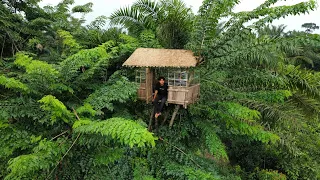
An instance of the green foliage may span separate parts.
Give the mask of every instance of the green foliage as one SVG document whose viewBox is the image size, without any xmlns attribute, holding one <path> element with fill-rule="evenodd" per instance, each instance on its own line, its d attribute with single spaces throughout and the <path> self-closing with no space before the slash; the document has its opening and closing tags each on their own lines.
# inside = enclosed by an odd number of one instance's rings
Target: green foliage
<svg viewBox="0 0 320 180">
<path fill-rule="evenodd" d="M 64 104 L 55 97 L 51 95 L 49 95 L 42 98 L 42 99 L 37 102 L 39 102 L 43 104 L 41 107 L 43 110 L 50 114 L 50 118 L 51 122 L 49 123 L 53 124 L 59 119 L 63 120 L 66 123 L 72 124 L 72 120 L 71 119 L 72 115 L 67 109 Z"/>
<path fill-rule="evenodd" d="M 17 129 L 11 125 L 5 122 L 0 121 L 0 134 L 1 132 L 0 138 L 1 136 L 0 142 L 1 148 L 0 155 L 0 159 L 4 160 L 6 158 L 12 156 L 15 151 L 19 149 L 23 150 L 28 149 L 31 143 L 30 140 L 30 134 L 26 131 L 22 131 Z"/>
<path fill-rule="evenodd" d="M 85 115 L 88 114 L 92 116 L 93 116 L 97 113 L 96 112 L 90 104 L 86 103 L 84 105 L 78 108 L 77 108 L 76 112 L 81 115 Z"/>
<path fill-rule="evenodd" d="M 9 98 L 6 100 L 1 100 L 0 103 L 0 119 L 5 120 L 9 120 L 14 121 L 18 119 L 24 119 L 25 121 L 25 118 L 32 120 L 38 120 L 43 117 L 43 113 L 39 107 L 37 101 L 31 98 L 20 96 L 22 97 L 13 98 Z"/>
<path fill-rule="evenodd" d="M 237 119 L 241 120 L 254 121 L 254 120 L 259 118 L 260 117 L 260 113 L 258 111 L 254 110 L 252 110 L 248 108 L 236 103 L 231 103 L 225 102 L 223 103 L 218 103 L 218 105 L 222 108 L 225 113 L 230 115 Z"/>
<path fill-rule="evenodd" d="M 18 90 L 16 91 L 28 92 L 29 90 L 27 86 L 19 81 L 13 78 L 8 78 L 2 75 L 0 75 L 0 84 L 6 88 L 11 89 Z"/>
<path fill-rule="evenodd" d="M 179 0 L 161 1 L 157 2 L 149 0 L 138 0 L 130 7 L 121 8 L 117 10 L 110 16 L 110 20 L 112 25 L 121 25 L 128 29 L 130 33 L 139 36 L 143 31 L 147 30 L 151 30 L 156 35 L 157 39 L 163 47 L 170 48 L 183 48 L 187 42 L 189 38 L 189 32 L 191 28 L 192 21 L 192 16 L 191 9 L 186 7 L 186 5 L 183 1 Z"/>
<path fill-rule="evenodd" d="M 27 55 L 23 53 L 17 53 L 16 55 L 16 59 L 14 62 L 17 66 L 25 68 L 26 72 L 23 76 L 23 79 L 27 82 L 29 86 L 33 88 L 32 91 L 37 92 L 37 91 L 44 92 L 48 92 L 51 90 L 63 91 L 67 91 L 72 92 L 73 90 L 61 83 L 60 84 L 58 79 L 59 73 L 55 67 L 51 64 L 38 60 L 34 60 L 30 57 Z"/>
<path fill-rule="evenodd" d="M 277 135 L 264 130 L 262 125 L 250 125 L 244 122 L 237 120 L 236 120 L 229 116 L 227 116 L 220 114 L 222 116 L 222 121 L 223 119 L 226 124 L 227 129 L 229 129 L 233 134 L 238 135 L 246 135 L 253 139 L 253 140 L 260 141 L 264 143 L 268 143 L 269 142 L 274 143 L 278 141 L 279 141 L 280 137 Z"/>
<path fill-rule="evenodd" d="M 7 180 L 11 179 L 15 179 L 32 178 L 30 179 L 43 176 L 38 172 L 41 170 L 46 170 L 54 166 L 58 162 L 61 155 L 67 151 L 66 145 L 65 144 L 61 146 L 56 142 L 52 142 L 45 140 L 39 141 L 39 145 L 34 148 L 33 149 L 33 153 L 19 156 L 10 160 L 8 168 L 11 172 L 4 178 Z"/>
<path fill-rule="evenodd" d="M 99 134 L 110 137 L 117 140 L 121 143 L 127 145 L 131 147 L 135 146 L 140 147 L 155 147 L 155 141 L 158 138 L 153 137 L 152 133 L 148 132 L 146 128 L 144 128 L 139 124 L 131 120 L 127 120 L 122 118 L 113 118 L 107 120 L 98 122 L 94 121 L 86 120 L 76 121 L 73 126 L 75 132 L 80 132 L 90 134 Z"/>
<path fill-rule="evenodd" d="M 62 40 L 65 51 L 66 54 L 71 54 L 75 53 L 81 49 L 81 47 L 76 41 L 73 37 L 70 32 L 62 30 L 59 30 L 57 31 L 58 35 L 64 40 Z"/>
<path fill-rule="evenodd" d="M 273 103 L 284 103 L 288 98 L 292 96 L 292 92 L 288 90 L 278 90 L 269 92 L 264 91 L 249 93 L 247 97 L 252 98 L 254 100 L 262 100 L 266 102 Z"/>
<path fill-rule="evenodd" d="M 250 179 L 267 180 L 287 180 L 287 179 L 286 175 L 283 174 L 277 171 L 273 170 L 262 170 L 256 169 L 255 171 L 250 178 Z"/>
<path fill-rule="evenodd" d="M 51 65 L 42 61 L 32 60 L 32 58 L 22 53 L 18 53 L 17 55 L 16 53 L 16 59 L 14 63 L 17 65 L 25 68 L 27 73 L 29 74 L 36 75 L 46 75 L 45 79 L 46 78 L 54 79 L 58 74 L 58 71 Z"/>
<path fill-rule="evenodd" d="M 134 177 L 134 180 L 155 180 L 151 174 L 148 168 L 148 164 L 146 160 L 141 158 L 138 158 L 133 160 L 134 162 L 134 175 L 133 173 Z"/>
<path fill-rule="evenodd" d="M 143 31 L 142 31 L 139 37 L 139 38 L 141 42 L 141 47 L 152 48 L 161 48 L 161 46 L 159 42 L 156 38 L 154 33 L 150 30 L 145 30 Z"/>
<path fill-rule="evenodd" d="M 114 43 L 111 41 L 103 44 L 98 47 L 92 49 L 88 49 L 82 50 L 75 54 L 71 56 L 70 56 L 61 63 L 60 67 L 60 71 L 62 75 L 65 79 L 67 81 L 81 81 L 86 80 L 92 76 L 98 68 L 106 67 L 108 65 L 108 61 L 110 57 L 110 55 L 105 51 L 109 48 L 112 47 Z"/>
<path fill-rule="evenodd" d="M 320 35 L 304 32 L 285 32 L 285 26 L 274 27 L 268 23 L 285 16 L 306 13 L 315 8 L 315 1 L 311 0 L 291 6 L 274 6 L 277 0 L 268 0 L 253 10 L 234 13 L 233 8 L 241 1 L 235 0 L 205 0 L 196 15 L 180 0 L 161 1 L 139 0 L 129 7 L 117 10 L 111 17 L 111 25 L 122 25 L 128 33 L 117 27 L 105 29 L 108 17 L 101 16 L 84 26 L 85 15 L 92 11 L 93 3 L 73 6 L 75 0 L 63 0 L 55 6 L 39 7 L 38 0 L 26 1 L 5 1 L 0 4 L 0 90 L 0 179 L 224 179 L 262 179 L 320 179 L 319 101 Z M 161 125 L 155 135 L 147 130 L 152 107 L 136 99 L 137 84 L 129 81 L 131 70 L 122 70 L 121 66 L 137 47 L 162 48 L 186 48 L 198 55 L 198 65 L 195 69 L 201 76 L 201 98 L 186 110 L 180 109 L 172 128 L 160 117 Z M 173 109 L 170 104 L 165 109 L 170 120 Z M 316 24 L 304 24 L 305 28 L 316 29 Z M 228 22 L 220 22 L 227 17 Z"/>
<path fill-rule="evenodd" d="M 104 108 L 106 108 L 111 111 L 113 111 L 114 107 L 113 102 L 118 102 L 123 103 L 127 101 L 128 99 L 136 96 L 136 92 L 138 88 L 137 84 L 132 82 L 129 82 L 127 78 L 122 76 L 116 75 L 112 76 L 114 77 L 110 77 L 109 82 L 100 88 L 90 95 L 86 101 L 87 102 L 92 105 L 95 110 L 100 110 Z"/>
<path fill-rule="evenodd" d="M 194 180 L 201 179 L 216 180 L 220 179 L 219 176 L 217 176 L 213 174 L 205 172 L 199 169 L 195 169 L 191 167 L 185 166 L 181 166 L 176 164 L 170 163 L 171 164 L 166 164 L 166 174 L 176 179 L 187 179 Z"/>
<path fill-rule="evenodd" d="M 84 5 L 79 5 L 72 8 L 72 12 L 75 13 L 79 12 L 82 13 L 87 13 L 92 12 L 92 9 L 93 3 L 89 2 L 91 3 L 88 3 Z"/>
<path fill-rule="evenodd" d="M 211 154 L 218 160 L 227 160 L 228 162 L 228 157 L 227 152 L 225 146 L 215 131 L 216 131 L 216 127 L 215 127 L 207 122 L 206 122 L 201 121 L 196 123 L 199 128 L 201 128 L 204 134 L 205 138 L 205 143 L 210 153 Z"/>
<path fill-rule="evenodd" d="M 122 158 L 123 156 L 124 150 L 119 148 L 114 148 L 116 149 L 108 149 L 96 155 L 94 162 L 95 167 L 96 166 L 103 165 L 107 165 L 111 163 L 113 163 L 118 160 Z"/>
<path fill-rule="evenodd" d="M 301 25 L 303 26 L 301 27 L 305 28 L 307 33 L 312 33 L 314 30 L 319 29 L 319 25 L 318 27 L 315 23 L 305 23 Z"/>
</svg>

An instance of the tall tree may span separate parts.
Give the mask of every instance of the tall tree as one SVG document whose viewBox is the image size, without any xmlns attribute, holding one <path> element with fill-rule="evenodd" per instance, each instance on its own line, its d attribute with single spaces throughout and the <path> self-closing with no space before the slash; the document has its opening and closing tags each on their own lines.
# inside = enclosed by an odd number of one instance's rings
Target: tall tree
<svg viewBox="0 0 320 180">
<path fill-rule="evenodd" d="M 282 24 L 282 25 L 277 26 L 273 25 L 269 25 L 262 27 L 258 29 L 258 35 L 261 36 L 265 36 L 263 35 L 269 36 L 273 38 L 284 36 L 286 32 L 285 31 L 286 26 Z"/>
<path fill-rule="evenodd" d="M 170 0 L 168 1 L 162 0 L 158 2 L 151 0 L 138 0 L 130 7 L 123 8 L 116 11 L 110 16 L 111 24 L 117 25 L 118 24 L 123 26 L 128 29 L 130 34 L 137 36 L 144 30 L 152 30 L 156 34 L 158 39 L 164 47 L 169 48 L 183 48 L 186 43 L 188 42 L 190 29 L 192 21 L 192 13 L 191 9 L 186 7 L 186 5 L 183 1 L 179 0 Z"/>
<path fill-rule="evenodd" d="M 318 27 L 315 23 L 304 23 L 303 25 L 302 23 L 302 28 L 303 28 L 307 29 L 305 30 L 307 33 L 311 33 L 315 30 L 319 29 L 319 25 Z"/>
<path fill-rule="evenodd" d="M 235 164 L 240 163 L 244 170 L 251 172 L 256 168 L 261 169 L 265 168 L 279 170 L 290 179 L 298 179 L 319 177 L 319 161 L 311 155 L 319 146 L 315 144 L 305 143 L 299 140 L 312 136 L 310 140 L 319 138 L 317 133 L 313 133 L 319 124 L 318 118 L 319 90 L 317 82 L 318 73 L 306 70 L 297 65 L 287 61 L 287 53 L 298 54 L 304 45 L 319 44 L 319 35 L 304 35 L 288 38 L 277 32 L 275 35 L 257 37 L 252 30 L 257 30 L 276 19 L 299 12 L 306 12 L 315 8 L 315 1 L 309 1 L 290 6 L 270 7 L 278 1 L 267 1 L 252 11 L 248 12 L 232 13 L 231 10 L 239 1 L 214 1 L 206 0 L 202 5 L 197 16 L 192 41 L 188 46 L 195 52 L 200 55 L 201 89 L 201 100 L 192 110 L 193 118 L 204 127 L 211 127 L 219 138 L 215 138 L 215 143 L 227 142 L 227 149 L 230 161 Z M 230 20 L 225 24 L 223 33 L 217 36 L 216 31 L 220 17 L 231 16 Z M 244 23 L 256 19 L 252 26 L 245 26 Z M 297 162 L 305 162 L 300 166 L 296 166 Z M 244 156 L 249 153 L 252 157 Z"/>
</svg>

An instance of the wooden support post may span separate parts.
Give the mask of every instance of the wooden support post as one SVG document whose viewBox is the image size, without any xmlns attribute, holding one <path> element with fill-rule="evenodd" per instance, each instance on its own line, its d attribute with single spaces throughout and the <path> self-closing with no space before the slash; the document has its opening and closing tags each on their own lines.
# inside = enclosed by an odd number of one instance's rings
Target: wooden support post
<svg viewBox="0 0 320 180">
<path fill-rule="evenodd" d="M 174 112 L 170 121 L 169 127 L 171 128 L 173 124 L 175 118 L 177 114 L 180 107 L 180 105 L 176 105 L 174 111 Z"/>
<path fill-rule="evenodd" d="M 161 125 L 163 126 L 167 120 L 169 114 L 169 110 L 166 110 L 165 114 L 164 115 L 164 119 Z"/>
<path fill-rule="evenodd" d="M 152 125 L 155 112 L 155 108 L 153 106 L 152 111 L 150 118 L 148 129 L 151 133 L 152 130 Z"/>
<path fill-rule="evenodd" d="M 158 117 L 155 117 L 155 130 L 157 133 L 158 129 Z"/>
</svg>

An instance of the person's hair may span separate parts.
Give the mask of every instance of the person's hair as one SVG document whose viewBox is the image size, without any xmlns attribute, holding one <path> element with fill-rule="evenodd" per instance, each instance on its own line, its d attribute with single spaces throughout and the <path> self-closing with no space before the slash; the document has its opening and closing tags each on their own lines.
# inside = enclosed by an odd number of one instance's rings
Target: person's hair
<svg viewBox="0 0 320 180">
<path fill-rule="evenodd" d="M 163 80 L 165 81 L 165 78 L 161 76 L 161 77 L 158 78 L 158 81 Z"/>
</svg>

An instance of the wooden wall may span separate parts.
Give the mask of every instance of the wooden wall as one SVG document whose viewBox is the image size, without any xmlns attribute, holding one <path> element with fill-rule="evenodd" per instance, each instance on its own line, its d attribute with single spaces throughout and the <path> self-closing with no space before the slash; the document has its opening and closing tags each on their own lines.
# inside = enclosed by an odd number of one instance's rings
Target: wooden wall
<svg viewBox="0 0 320 180">
<path fill-rule="evenodd" d="M 188 105 L 193 103 L 199 98 L 200 92 L 200 84 L 196 84 L 191 86 L 187 87 L 169 86 L 168 93 L 168 103 L 172 104 L 176 104 L 184 106 L 186 109 Z M 145 83 L 141 83 L 138 92 L 138 96 L 140 100 L 145 100 L 147 104 L 148 103 L 152 102 L 153 87 L 154 79 L 154 72 L 151 68 L 146 68 L 146 81 Z"/>
<path fill-rule="evenodd" d="M 188 105 L 193 103 L 199 98 L 200 88 L 200 84 L 198 84 L 188 87 L 172 87 L 174 86 L 169 87 L 168 92 L 168 103 L 175 104 L 179 104 L 184 106 L 184 108 L 187 108 Z"/>
</svg>

